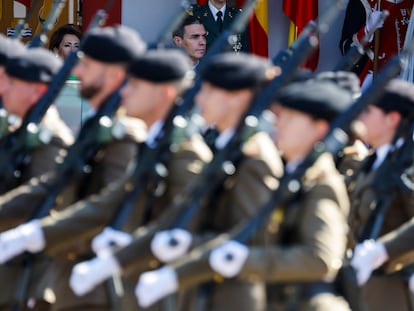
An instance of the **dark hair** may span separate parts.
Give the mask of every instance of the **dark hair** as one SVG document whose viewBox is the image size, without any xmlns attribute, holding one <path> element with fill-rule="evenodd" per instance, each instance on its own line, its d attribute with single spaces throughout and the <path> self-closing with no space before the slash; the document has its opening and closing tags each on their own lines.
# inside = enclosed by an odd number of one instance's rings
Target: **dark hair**
<svg viewBox="0 0 414 311">
<path fill-rule="evenodd" d="M 80 41 L 82 34 L 80 30 L 77 26 L 76 26 L 72 24 L 66 24 L 57 29 L 52 35 L 50 41 L 49 46 L 49 50 L 53 50 L 54 48 L 58 48 L 60 44 L 63 39 L 64 35 L 69 34 L 74 35 L 79 38 Z"/>
<path fill-rule="evenodd" d="M 182 38 L 183 38 L 184 34 L 184 27 L 190 25 L 195 24 L 199 24 L 203 25 L 203 24 L 200 19 L 194 16 L 190 15 L 188 15 L 178 27 L 173 31 L 172 36 L 178 36 Z"/>
</svg>

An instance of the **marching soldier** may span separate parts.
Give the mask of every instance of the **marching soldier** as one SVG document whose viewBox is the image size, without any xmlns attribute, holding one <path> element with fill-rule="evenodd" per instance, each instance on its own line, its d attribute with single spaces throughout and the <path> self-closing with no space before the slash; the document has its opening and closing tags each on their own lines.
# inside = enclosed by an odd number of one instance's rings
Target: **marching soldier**
<svg viewBox="0 0 414 311">
<path fill-rule="evenodd" d="M 10 56 L 19 54 L 25 49 L 24 45 L 19 41 L 10 39 L 0 34 L 0 109 L 1 113 L 0 120 L 0 137 L 8 133 L 12 129 L 11 127 L 13 120 L 6 111 L 3 106 L 2 101 L 2 94 L 7 83 L 7 76 L 5 70 L 5 65 L 7 60 Z"/>
<path fill-rule="evenodd" d="M 380 256 L 375 264 L 364 260 L 364 253 L 371 247 L 372 243 L 362 243 L 355 245 L 362 238 L 380 238 L 396 229 L 412 218 L 414 214 L 413 207 L 414 193 L 409 185 L 399 181 L 405 169 L 412 166 L 412 147 L 407 150 L 405 146 L 412 145 L 411 129 L 413 120 L 414 97 L 413 86 L 410 82 L 395 79 L 390 82 L 385 89 L 385 93 L 377 103 L 369 106 L 361 115 L 360 119 L 366 128 L 361 139 L 373 148 L 372 154 L 366 160 L 362 171 L 354 177 L 351 198 L 352 207 L 350 218 L 350 234 L 351 247 L 355 247 L 355 254 L 350 264 L 357 270 L 358 281 L 360 285 L 366 284 L 361 288 L 362 294 L 362 302 L 366 310 L 389 310 L 397 305 L 399 310 L 413 310 L 409 292 L 406 283 L 406 274 L 411 274 L 411 268 L 402 269 L 414 260 L 411 253 L 408 257 L 398 257 L 383 265 L 387 258 L 385 251 L 379 252 Z M 366 226 L 373 212 L 382 207 L 386 209 L 376 217 L 374 224 L 380 219 L 378 236 L 371 236 L 375 228 Z M 374 275 L 368 280 L 371 270 L 381 266 L 381 273 Z"/>
<path fill-rule="evenodd" d="M 59 283 L 55 283 L 53 288 L 56 292 L 56 305 L 53 309 L 61 310 L 56 306 L 69 308 L 76 310 L 90 310 L 91 306 L 98 306 L 104 310 L 109 308 L 107 302 L 98 299 L 100 291 L 95 290 L 82 297 L 76 297 L 69 289 L 62 292 L 65 296 L 58 296 L 58 289 L 69 287 L 69 281 L 68 268 L 80 258 L 88 258 L 90 253 L 84 249 L 72 251 L 71 245 L 84 241 L 90 244 L 89 238 L 97 234 L 105 225 L 109 223 L 116 210 L 122 203 L 125 198 L 126 191 L 134 185 L 133 166 L 122 179 L 113 183 L 96 195 L 79 202 L 59 213 L 54 214 L 41 220 L 35 227 L 41 234 L 32 237 L 41 239 L 46 254 L 57 255 L 57 262 L 62 257 L 66 258 L 65 263 L 66 270 L 57 276 Z M 157 142 L 156 136 L 160 134 L 163 120 L 176 101 L 178 96 L 191 84 L 193 76 L 189 59 L 179 51 L 167 50 L 165 51 L 152 51 L 138 57 L 129 68 L 131 77 L 127 85 L 122 91 L 122 104 L 128 115 L 138 117 L 144 121 L 149 129 L 145 144 L 141 144 L 139 149 L 145 154 L 142 150 L 146 148 L 153 148 Z M 139 224 L 157 217 L 163 210 L 174 195 L 188 185 L 204 164 L 211 159 L 211 152 L 198 135 L 186 137 L 166 160 L 165 167 L 169 170 L 165 180 L 161 181 L 168 187 L 158 195 L 156 189 L 158 185 L 146 185 L 126 228 L 135 228 Z M 123 306 L 122 310 L 136 310 L 136 302 Z M 35 243 L 26 239 L 25 245 Z M 120 40 L 118 36 L 113 38 L 115 43 Z M 79 301 L 84 302 L 83 306 Z"/>
<path fill-rule="evenodd" d="M 134 30 L 121 26 L 95 29 L 89 33 L 82 50 L 83 56 L 74 69 L 74 73 L 78 76 L 81 82 L 80 94 L 89 100 L 94 110 L 98 110 L 113 93 L 119 88 L 126 77 L 128 63 L 145 50 L 145 44 Z M 124 128 L 124 135 L 114 135 L 109 143 L 103 144 L 91 163 L 91 173 L 83 179 L 70 181 L 57 200 L 54 208 L 58 210 L 81 197 L 94 193 L 125 174 L 127 166 L 133 159 L 136 153 L 136 144 L 144 139 L 146 135 L 146 128 L 140 120 L 119 116 L 119 128 Z M 26 299 L 32 308 L 40 310 L 83 309 L 90 310 L 96 306 L 100 308 L 109 304 L 105 287 L 101 288 L 82 299 L 74 295 L 64 279 L 76 259 L 76 253 L 85 249 L 78 243 L 71 251 L 54 260 L 45 256 L 41 256 L 36 260 L 36 264 L 39 268 L 34 269 L 31 282 Z M 56 164 L 55 159 L 49 159 L 50 172 L 30 181 L 0 197 L 1 205 L 0 212 L 2 226 L 17 225 L 27 220 L 37 206 L 47 199 L 49 189 L 61 176 L 57 175 L 58 171 L 54 171 Z M 1 272 L 8 280 L 17 280 L 21 272 L 21 266 L 19 261 L 12 261 L 1 266 Z M 16 289 L 13 283 L 1 292 L 2 304 L 12 304 Z M 57 59 L 52 52 L 48 52 L 52 58 L 51 62 Z M 33 59 L 33 50 L 29 51 L 29 59 Z M 28 228 L 36 228 L 36 221 L 33 226 L 29 223 Z M 85 127 L 92 121 L 93 115 L 90 120 L 86 121 Z M 59 158 L 59 162 L 64 161 L 64 154 Z M 11 243 L 16 247 L 22 243 Z M 38 231 L 30 229 L 31 234 Z"/>
<path fill-rule="evenodd" d="M 2 96 L 4 106 L 8 113 L 16 115 L 22 119 L 28 111 L 41 97 L 47 90 L 48 85 L 52 80 L 55 73 L 60 69 L 61 63 L 53 54 L 45 49 L 39 48 L 28 50 L 21 48 L 19 52 L 20 44 L 9 42 L 16 52 L 9 56 L 5 64 L 5 70 L 6 76 Z M 57 110 L 52 106 L 47 112 L 42 121 L 41 126 L 52 135 L 51 141 L 40 145 L 34 149 L 31 155 L 31 159 L 27 167 L 22 170 L 22 181 L 27 181 L 31 178 L 45 173 L 49 171 L 54 167 L 55 160 L 73 141 L 73 137 L 69 129 L 59 117 Z M 0 310 L 9 310 L 13 299 L 17 284 L 17 278 L 19 267 L 19 262 L 0 267 L 0 274 L 10 281 L 9 285 L 1 291 L 0 298 Z M 3 229 L 8 228 L 14 224 L 8 217 L 2 218 L 1 225 Z M 6 197 L 12 192 L 8 192 L 1 197 Z M 43 263 L 39 263 L 39 268 Z"/>
<path fill-rule="evenodd" d="M 49 85 L 63 63 L 54 57 L 52 53 L 42 47 L 28 50 L 24 49 L 23 52 L 9 57 L 5 65 L 6 81 L 3 88 L 2 95 L 3 106 L 9 114 L 15 115 L 22 121 L 28 112 L 46 92 Z M 39 176 L 44 173 L 50 171 L 54 166 L 55 158 L 66 148 L 73 143 L 73 137 L 71 131 L 60 118 L 55 107 L 51 106 L 47 111 L 40 125 L 45 134 L 48 133 L 51 139 L 41 139 L 41 143 L 34 149 L 27 164 L 22 170 L 19 182 L 26 182 L 32 177 Z"/>
<path fill-rule="evenodd" d="M 191 225 L 192 244 L 196 245 L 208 237 L 228 230 L 235 225 L 248 219 L 256 213 L 257 207 L 266 202 L 272 190 L 277 187 L 277 179 L 282 175 L 282 165 L 279 153 L 267 133 L 259 130 L 243 142 L 241 160 L 235 163 L 235 173 L 228 177 L 210 196 L 208 204 L 204 206 Z M 242 53 L 236 56 L 230 52 L 215 57 L 210 60 L 203 78 L 202 88 L 196 96 L 196 101 L 208 126 L 214 123 L 219 133 L 214 143 L 213 149 L 224 149 L 235 134 L 236 128 L 257 92 L 275 75 L 274 69 L 268 61 L 260 58 Z M 226 280 L 219 284 L 209 282 L 181 294 L 179 310 L 265 310 L 266 306 L 264 283 L 253 279 L 247 280 Z M 88 263 L 91 269 L 87 275 L 82 275 L 82 269 L 74 270 L 74 275 L 81 276 L 79 283 L 94 279 L 95 271 L 104 271 L 109 274 L 115 273 L 114 266 L 125 268 L 125 273 L 136 270 L 140 259 L 135 254 L 139 247 L 139 229 L 137 229 L 137 239 L 128 246 L 118 251 L 110 258 L 98 258 Z M 150 292 L 137 289 L 138 300 L 141 306 L 148 306 L 153 298 Z"/>
<path fill-rule="evenodd" d="M 279 283 L 279 290 L 272 293 L 270 310 L 347 310 L 347 304 L 335 294 L 332 281 L 341 265 L 346 245 L 347 217 L 349 205 L 346 189 L 341 176 L 336 170 L 332 157 L 328 154 L 323 154 L 306 172 L 302 181 L 302 190 L 297 198 L 285 206 L 280 207 L 279 212 L 272 216 L 262 235 L 262 245 L 253 244 L 248 247 L 237 242 L 227 244 L 232 251 L 226 252 L 226 245 L 212 252 L 218 256 L 200 257 L 199 252 L 202 248 L 190 253 L 188 257 L 164 267 L 159 270 L 141 275 L 138 287 L 143 295 L 138 297 L 144 299 L 146 294 L 153 296 L 154 300 L 180 288 L 206 278 L 216 278 L 217 274 L 227 277 L 231 283 L 237 280 L 275 282 Z M 318 82 L 310 81 L 294 83 L 282 90 L 276 101 L 277 105 L 272 105 L 272 109 L 277 115 L 276 123 L 277 145 L 283 154 L 286 164 L 285 171 L 294 170 L 312 148 L 313 144 L 324 137 L 328 130 L 330 121 L 349 106 L 351 102 L 351 95 L 330 82 Z M 238 295 L 231 298 L 237 301 L 245 301 L 246 297 L 239 290 Z M 219 290 L 225 282 L 216 286 Z M 234 302 L 228 299 L 227 305 Z M 190 258 L 195 258 L 193 263 Z"/>
<path fill-rule="evenodd" d="M 226 4 L 226 0 L 209 0 L 207 4 L 203 5 L 195 5 L 190 13 L 199 19 L 208 31 L 207 40 L 207 49 L 213 44 L 214 40 L 218 38 L 223 30 L 229 28 L 234 19 L 241 11 L 239 8 L 231 7 Z M 237 35 L 237 42 L 232 46 L 232 50 L 236 53 L 243 52 L 249 52 L 249 44 L 247 30 L 242 33 Z"/>
</svg>

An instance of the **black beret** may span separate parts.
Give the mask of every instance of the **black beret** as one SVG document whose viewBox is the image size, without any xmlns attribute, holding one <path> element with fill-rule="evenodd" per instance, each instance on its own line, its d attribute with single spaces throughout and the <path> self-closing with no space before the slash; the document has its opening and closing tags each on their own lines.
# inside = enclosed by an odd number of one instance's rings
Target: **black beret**
<svg viewBox="0 0 414 311">
<path fill-rule="evenodd" d="M 224 53 L 213 56 L 207 65 L 205 70 L 202 74 L 203 76 L 203 80 L 223 89 L 232 90 L 237 90 L 247 88 L 253 88 L 262 84 L 270 79 L 269 74 L 273 66 L 269 60 L 258 56 L 243 53 L 237 54 L 230 52 L 226 52 Z"/>
<path fill-rule="evenodd" d="M 306 113 L 316 119 L 323 119 L 329 122 L 350 107 L 353 101 L 351 93 L 345 90 L 334 83 L 329 81 L 320 81 L 312 79 L 304 82 L 294 82 L 282 88 L 274 97 L 274 102 L 286 107 Z"/>
<path fill-rule="evenodd" d="M 116 26 L 102 28 L 98 27 L 92 30 L 86 37 L 82 47 L 82 50 L 84 54 L 98 61 L 106 63 L 118 63 L 129 62 L 146 50 L 146 44 L 141 38 L 138 32 L 131 28 L 121 25 Z"/>
<path fill-rule="evenodd" d="M 0 35 L 0 66 L 4 66 L 7 60 L 10 56 L 16 55 L 24 50 L 25 46 L 18 40 L 15 40 L 7 37 L 1 34 Z"/>
<path fill-rule="evenodd" d="M 319 73 L 315 76 L 315 79 L 331 81 L 335 83 L 339 86 L 350 92 L 354 98 L 359 97 L 361 94 L 360 81 L 358 77 L 354 72 L 342 71 L 327 71 Z"/>
<path fill-rule="evenodd" d="M 192 66 L 189 57 L 180 50 L 170 49 L 165 49 L 163 50 L 150 50 L 136 58 L 131 64 L 129 68 L 130 74 L 134 77 L 149 81 L 158 83 L 174 81 L 181 79 L 188 73 L 192 72 Z"/>
<path fill-rule="evenodd" d="M 25 49 L 23 53 L 10 57 L 6 63 L 6 72 L 9 76 L 30 82 L 38 82 L 47 83 L 51 82 L 54 76 L 62 66 L 62 62 L 55 54 L 48 50 L 43 48 L 32 48 L 30 49 Z"/>
<path fill-rule="evenodd" d="M 385 88 L 385 92 L 381 98 L 374 104 L 386 112 L 393 111 L 397 111 L 404 117 L 412 117 L 412 113 L 414 112 L 414 88 L 413 83 L 398 79 L 394 79 L 389 82 Z"/>
</svg>

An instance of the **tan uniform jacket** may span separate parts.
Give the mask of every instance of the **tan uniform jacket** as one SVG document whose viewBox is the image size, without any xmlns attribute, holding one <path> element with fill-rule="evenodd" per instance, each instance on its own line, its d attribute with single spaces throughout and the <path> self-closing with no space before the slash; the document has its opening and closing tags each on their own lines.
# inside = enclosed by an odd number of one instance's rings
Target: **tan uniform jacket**
<svg viewBox="0 0 414 311">
<path fill-rule="evenodd" d="M 341 265 L 346 246 L 347 225 L 346 221 L 349 210 L 349 202 L 345 186 L 342 178 L 337 171 L 329 154 L 323 154 L 312 167 L 307 170 L 302 180 L 303 188 L 300 197 L 290 205 L 281 208 L 280 212 L 275 212 L 268 227 L 271 234 L 276 234 L 277 244 L 263 247 L 251 247 L 248 258 L 240 275 L 243 279 L 259 279 L 271 283 L 294 285 L 309 282 L 332 281 Z M 344 302 L 332 294 L 328 293 L 302 299 L 297 310 L 344 310 Z M 279 233 L 277 229 L 279 221 L 281 229 L 287 230 Z M 277 295 L 281 293 L 272 293 Z"/>
<path fill-rule="evenodd" d="M 71 269 L 74 264 L 91 256 L 90 245 L 90 239 L 104 228 L 112 219 L 116 210 L 122 202 L 125 194 L 124 187 L 130 187 L 132 181 L 131 175 L 133 167 L 126 176 L 117 182 L 111 184 L 99 193 L 76 203 L 60 213 L 53 214 L 42 221 L 43 228 L 46 241 L 46 253 L 58 256 L 66 267 L 62 275 L 61 273 L 59 283 L 55 286 L 67 287 Z M 167 206 L 167 202 L 178 192 L 191 182 L 192 178 L 199 173 L 204 163 L 211 159 L 211 152 L 199 136 L 195 136 L 180 144 L 167 161 L 167 166 L 169 173 L 166 182 L 167 186 L 165 194 L 155 200 L 154 211 L 161 212 L 163 207 Z M 153 196 L 150 188 L 139 199 L 126 227 L 127 228 L 135 228 L 141 224 L 143 207 L 148 198 Z M 74 295 L 68 288 L 63 302 L 67 308 L 72 305 L 74 300 L 68 295 Z M 82 240 L 87 247 L 73 251 L 72 245 L 78 243 Z M 98 303 L 98 298 L 87 295 L 89 300 Z"/>
<path fill-rule="evenodd" d="M 225 182 L 223 192 L 217 194 L 201 218 L 205 220 L 198 229 L 195 239 L 201 241 L 206 238 L 229 231 L 241 222 L 245 221 L 255 215 L 258 208 L 268 200 L 272 191 L 278 187 L 278 179 L 283 173 L 283 165 L 279 154 L 272 141 L 266 133 L 260 132 L 250 138 L 243 147 L 245 157 L 239 165 L 235 175 L 231 177 Z M 262 281 L 238 280 L 225 280 L 219 284 L 213 284 L 207 283 L 188 290 L 184 295 L 180 310 L 194 310 L 200 301 L 204 301 L 204 310 L 212 310 L 216 311 L 223 310 L 265 310 L 266 303 L 265 290 L 265 285 Z M 187 288 L 183 283 L 182 289 Z"/>
<path fill-rule="evenodd" d="M 409 294 L 404 278 L 406 278 L 401 274 L 383 276 L 379 275 L 372 276 L 362 291 L 367 310 L 388 310 L 393 309 L 398 300 L 399 310 L 411 310 L 411 306 L 407 303 Z M 359 238 L 366 222 L 372 209 L 374 209 L 378 200 L 378 195 L 373 188 L 374 182 L 381 181 L 381 178 L 391 178 L 386 176 L 377 176 L 379 168 L 375 170 L 363 171 L 357 175 L 351 189 L 351 212 L 349 221 L 350 225 L 350 242 L 352 247 Z M 414 192 L 410 191 L 400 191 L 400 189 L 391 189 L 388 191 L 382 189 L 380 194 L 391 195 L 391 201 L 383 222 L 379 236 L 381 236 L 397 228 L 414 216 Z M 413 257 L 409 258 L 405 257 L 396 258 L 385 264 L 382 269 L 388 273 L 394 272 L 401 269 L 409 263 L 413 261 Z M 388 295 L 383 295 L 384 291 Z M 369 157 L 366 161 L 370 161 Z"/>
<path fill-rule="evenodd" d="M 97 156 L 97 161 L 87 185 L 87 189 L 86 193 L 92 193 L 106 186 L 110 183 L 120 178 L 125 174 L 128 164 L 135 158 L 137 141 L 142 140 L 144 128 L 142 121 L 125 118 L 121 122 L 126 125 L 126 131 L 127 135 L 124 138 L 115 140 L 103 147 Z M 54 170 L 38 178 L 33 178 L 27 183 L 9 192 L 1 197 L 0 214 L 2 220 L 9 225 L 12 223 L 15 225 L 27 220 L 33 209 L 42 202 L 47 194 L 47 185 L 53 181 Z M 30 297 L 46 301 L 50 303 L 55 303 L 61 295 L 60 289 L 55 285 L 63 283 L 59 279 L 62 271 L 66 271 L 65 267 L 48 257 L 41 255 L 37 256 L 36 265 L 32 276 L 33 282 L 29 290 Z M 20 264 L 18 258 L 0 268 L 0 274 L 9 280 L 16 280 L 21 272 Z M 70 183 L 64 191 L 62 202 L 55 209 L 51 211 L 52 214 L 76 199 L 74 190 L 78 185 Z M 5 290 L 1 292 L 0 297 L 3 301 L 9 301 L 15 290 L 16 285 L 11 285 Z M 97 300 L 103 300 L 106 295 L 102 290 Z M 82 303 L 82 299 L 76 299 L 72 297 L 73 303 Z M 67 285 L 62 291 L 69 291 Z"/>
</svg>

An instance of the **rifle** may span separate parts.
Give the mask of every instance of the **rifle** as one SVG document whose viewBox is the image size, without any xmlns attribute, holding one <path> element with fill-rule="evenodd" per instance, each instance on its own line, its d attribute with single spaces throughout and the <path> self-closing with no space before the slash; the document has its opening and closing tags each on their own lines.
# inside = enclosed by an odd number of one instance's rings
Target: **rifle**
<svg viewBox="0 0 414 311">
<path fill-rule="evenodd" d="M 55 23 L 63 9 L 66 4 L 66 0 L 54 0 L 53 5 L 51 11 L 48 16 L 47 20 L 45 22 L 42 26 L 40 33 L 35 36 L 30 42 L 28 45 L 29 48 L 31 48 L 43 46 L 47 43 L 47 34 L 53 27 Z"/>
<path fill-rule="evenodd" d="M 46 144 L 49 142 L 42 137 L 42 130 L 39 125 L 43 117 L 47 110 L 57 97 L 71 73 L 79 58 L 80 53 L 72 51 L 69 55 L 49 86 L 46 92 L 38 101 L 27 113 L 18 129 L 4 137 L 0 141 L 0 194 L 13 188 L 19 184 L 22 172 L 30 160 L 32 150 L 42 144 Z M 107 11 L 114 0 L 109 0 L 106 6 L 105 10 L 98 11 L 81 41 L 79 50 L 81 50 L 89 31 L 103 22 Z"/>
<path fill-rule="evenodd" d="M 327 152 L 333 154 L 335 154 L 347 144 L 348 138 L 352 122 L 362 111 L 369 104 L 371 104 L 378 100 L 383 93 L 386 85 L 392 78 L 396 77 L 404 66 L 407 59 L 414 49 L 414 38 L 408 47 L 398 56 L 394 56 L 383 68 L 375 81 L 348 110 L 335 119 L 332 123 L 330 129 L 324 139 L 315 144 L 302 163 L 292 173 L 286 173 L 280 180 L 279 188 L 272 195 L 269 201 L 260 208 L 255 216 L 251 219 L 239 224 L 229 232 L 219 236 L 198 247 L 182 258 L 169 266 L 175 271 L 179 285 L 184 287 L 193 286 L 202 282 L 212 281 L 216 273 L 209 265 L 209 258 L 212 251 L 226 242 L 231 241 L 236 241 L 240 243 L 245 243 L 263 224 L 274 210 L 289 202 L 294 199 L 301 189 L 301 179 L 306 170 L 318 159 L 320 155 Z M 234 254 L 229 253 L 225 258 L 231 262 L 234 258 Z"/>
<path fill-rule="evenodd" d="M 376 194 L 375 206 L 370 213 L 359 237 L 356 243 L 361 243 L 365 240 L 371 239 L 376 240 L 380 235 L 380 231 L 386 215 L 396 194 L 397 188 L 405 188 L 401 177 L 409 166 L 413 166 L 413 158 L 414 142 L 412 138 L 414 127 L 411 126 L 407 120 L 412 120 L 412 118 L 406 118 L 400 125 L 394 138 L 394 145 L 401 136 L 398 134 L 405 133 L 406 139 L 401 147 L 396 150 L 391 150 L 382 164 L 378 169 L 376 178 L 372 186 Z M 336 281 L 337 286 L 349 303 L 352 309 L 357 311 L 363 309 L 360 304 L 362 300 L 360 289 L 357 281 L 355 269 L 349 264 L 352 254 L 348 253 L 348 263 L 342 267 L 338 273 Z M 377 270 L 373 273 L 380 273 Z M 406 130 L 411 127 L 409 131 Z"/>
<path fill-rule="evenodd" d="M 28 221 L 46 216 L 54 205 L 58 196 L 66 185 L 75 179 L 79 179 L 84 176 L 87 172 L 93 157 L 103 144 L 112 139 L 111 129 L 112 125 L 111 119 L 119 106 L 120 99 L 119 90 L 113 93 L 99 109 L 94 117 L 86 122 L 79 133 L 76 142 L 69 149 L 64 161 L 57 165 L 55 177 L 53 183 L 50 183 L 47 191 L 48 195 L 42 203 L 35 208 Z M 34 147 L 33 143 L 27 146 L 23 143 L 29 142 L 32 137 L 28 137 L 30 128 L 36 127 L 47 108 L 57 95 L 70 73 L 79 58 L 78 52 L 71 52 L 65 61 L 64 65 L 55 77 L 54 81 L 58 81 L 52 91 L 49 92 L 52 86 L 50 86 L 47 93 L 40 100 L 41 108 L 30 111 L 30 120 L 24 121 L 22 126 L 17 131 L 17 136 L 12 133 L 5 139 L 13 142 L 18 146 L 12 145 L 15 158 L 23 156 L 18 151 L 26 153 L 30 151 Z M 27 252 L 23 255 L 22 266 L 23 270 L 18 281 L 12 308 L 13 311 L 21 309 L 25 306 L 25 301 L 28 289 L 30 278 L 35 260 L 35 255 Z M 94 28 L 102 24 L 107 14 L 114 1 L 109 0 L 104 9 L 98 11 L 91 22 L 80 45 L 80 51 L 88 33 Z M 0 141 L 0 146 L 4 146 L 3 141 Z M 7 149 L 2 154 L 0 151 L 0 159 Z"/>
<path fill-rule="evenodd" d="M 232 24 L 230 29 L 223 32 L 203 58 L 198 66 L 198 75 L 193 86 L 185 92 L 183 99 L 173 106 L 170 110 L 164 121 L 164 125 L 158 138 L 157 146 L 153 149 L 145 148 L 139 156 L 136 168 L 133 174 L 134 186 L 125 196 L 123 202 L 112 218 L 109 226 L 115 229 L 120 230 L 128 218 L 134 207 L 134 203 L 141 194 L 148 180 L 159 180 L 164 174 L 164 170 L 157 172 L 157 168 L 164 167 L 163 163 L 168 159 L 171 153 L 170 143 L 172 138 L 176 132 L 187 128 L 187 122 L 184 118 L 192 108 L 194 96 L 198 91 L 201 85 L 201 77 L 206 66 L 208 66 L 208 61 L 213 56 L 219 53 L 226 45 L 230 36 L 239 32 L 243 25 L 247 23 L 249 17 L 253 10 L 257 0 L 249 0 L 246 4 L 243 10 Z"/>
<path fill-rule="evenodd" d="M 286 61 L 282 69 L 282 74 L 272 80 L 252 102 L 237 126 L 233 137 L 225 147 L 215 153 L 213 160 L 204 166 L 203 170 L 195 179 L 189 188 L 181 192 L 173 199 L 173 203 L 167 207 L 165 212 L 154 222 L 149 224 L 139 231 L 145 232 L 141 234 L 133 241 L 134 247 L 134 266 L 142 268 L 146 266 L 150 260 L 155 260 L 154 256 L 150 251 L 150 246 L 155 234 L 159 231 L 176 228 L 187 229 L 191 221 L 202 208 L 200 202 L 209 197 L 234 171 L 244 156 L 242 149 L 244 142 L 254 133 L 258 130 L 260 116 L 267 107 L 276 92 L 291 80 L 300 64 L 307 58 L 317 45 L 316 34 L 327 30 L 326 25 L 330 23 L 344 5 L 345 1 L 336 1 L 321 17 L 319 26 L 313 22 L 309 32 L 304 32 L 294 53 Z M 181 243 L 171 235 L 166 247 L 177 247 Z M 127 219 L 122 217 L 115 217 L 112 227 L 119 228 L 119 219 Z"/>
</svg>

